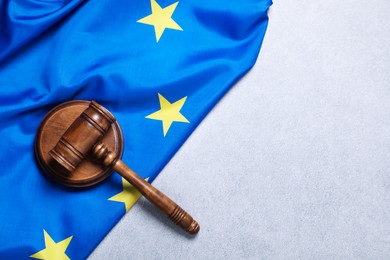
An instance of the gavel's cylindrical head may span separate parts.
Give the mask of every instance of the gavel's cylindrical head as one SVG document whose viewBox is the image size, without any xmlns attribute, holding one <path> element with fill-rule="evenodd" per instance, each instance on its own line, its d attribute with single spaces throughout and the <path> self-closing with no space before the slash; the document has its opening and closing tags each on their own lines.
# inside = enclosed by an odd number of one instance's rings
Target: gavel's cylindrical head
<svg viewBox="0 0 390 260">
<path fill-rule="evenodd" d="M 54 148 L 49 153 L 55 161 L 56 160 L 69 173 L 73 172 L 79 164 L 85 157 L 100 138 L 105 135 L 112 124 L 116 120 L 110 112 L 96 102 L 92 101 L 89 106 L 72 124 L 63 135 Z"/>
</svg>

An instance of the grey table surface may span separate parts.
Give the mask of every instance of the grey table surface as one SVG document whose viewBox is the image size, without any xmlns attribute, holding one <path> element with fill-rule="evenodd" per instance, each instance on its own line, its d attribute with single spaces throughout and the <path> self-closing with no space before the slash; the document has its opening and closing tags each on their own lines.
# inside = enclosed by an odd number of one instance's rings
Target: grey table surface
<svg viewBox="0 0 390 260">
<path fill-rule="evenodd" d="M 144 199 L 140 200 L 109 234 L 91 255 L 91 259 L 390 259 L 390 0 L 347 0 L 341 1 L 285 0 L 275 2 L 269 12 L 270 22 L 256 66 L 223 99 L 202 123 L 155 181 L 154 185 L 172 197 L 197 219 L 201 225 L 201 232 L 195 237 L 186 236 Z"/>
</svg>

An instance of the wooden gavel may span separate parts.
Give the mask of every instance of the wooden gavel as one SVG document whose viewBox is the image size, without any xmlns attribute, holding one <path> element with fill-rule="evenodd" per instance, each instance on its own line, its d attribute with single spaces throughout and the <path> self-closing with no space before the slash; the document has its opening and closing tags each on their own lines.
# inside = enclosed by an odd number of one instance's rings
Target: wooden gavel
<svg viewBox="0 0 390 260">
<path fill-rule="evenodd" d="M 142 178 L 127 166 L 116 152 L 110 151 L 102 139 L 116 121 L 115 117 L 107 110 L 96 102 L 92 101 L 89 105 L 76 119 L 62 135 L 49 154 L 62 168 L 57 171 L 58 166 L 53 166 L 53 162 L 46 163 L 41 154 L 43 150 L 41 142 L 44 142 L 45 138 L 42 133 L 52 121 L 45 119 L 40 128 L 40 134 L 37 135 L 36 146 L 37 157 L 41 165 L 51 174 L 61 175 L 60 178 L 66 178 L 72 175 L 83 160 L 92 155 L 96 162 L 102 164 L 105 168 L 109 168 L 117 172 L 138 190 L 144 196 L 168 216 L 173 222 L 181 227 L 191 234 L 197 234 L 200 228 L 199 224 L 184 210 L 169 198 Z M 51 113 L 51 117 L 55 117 L 62 108 L 60 106 L 56 111 Z M 102 177 L 99 181 L 104 180 Z"/>
</svg>

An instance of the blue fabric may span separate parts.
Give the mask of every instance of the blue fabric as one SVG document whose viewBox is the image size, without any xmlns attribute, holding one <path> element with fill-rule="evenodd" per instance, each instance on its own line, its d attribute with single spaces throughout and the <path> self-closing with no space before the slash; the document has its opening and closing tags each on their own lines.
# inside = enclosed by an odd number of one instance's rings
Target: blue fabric
<svg viewBox="0 0 390 260">
<path fill-rule="evenodd" d="M 122 191 L 121 176 L 114 174 L 102 184 L 89 189 L 75 191 L 64 188 L 46 179 L 35 160 L 33 149 L 35 135 L 40 122 L 50 109 L 62 102 L 72 100 L 95 100 L 111 111 L 120 123 L 125 137 L 125 151 L 122 160 L 143 177 L 153 180 L 204 117 L 229 88 L 252 67 L 256 60 L 268 23 L 267 10 L 272 0 L 180 1 L 171 17 L 183 30 L 166 29 L 157 43 L 154 27 L 137 21 L 151 14 L 151 0 L 108 0 L 92 1 L 70 0 L 0 0 L 0 164 L 2 168 L 0 175 L 0 259 L 24 259 L 45 248 L 43 229 L 57 242 L 73 235 L 65 254 L 72 259 L 85 259 L 125 213 L 122 203 L 115 203 L 107 199 Z M 144 118 L 160 109 L 158 92 L 172 103 L 187 97 L 180 112 L 190 123 L 174 122 L 164 137 L 161 121 Z M 175 3 L 170 0 L 158 0 L 158 4 L 163 8 Z"/>
</svg>

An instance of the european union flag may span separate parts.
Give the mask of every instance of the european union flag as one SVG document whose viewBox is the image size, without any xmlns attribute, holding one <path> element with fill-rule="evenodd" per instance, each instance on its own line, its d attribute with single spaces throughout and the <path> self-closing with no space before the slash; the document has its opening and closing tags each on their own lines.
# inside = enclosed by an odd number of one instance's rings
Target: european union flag
<svg viewBox="0 0 390 260">
<path fill-rule="evenodd" d="M 72 100 L 95 100 L 110 110 L 121 124 L 125 139 L 124 161 L 151 183 L 164 166 L 215 104 L 241 76 L 255 64 L 268 22 L 267 12 L 272 0 L 187 1 L 157 0 L 103 0 L 99 1 L 65 0 L 0 0 L 0 163 L 2 168 L 0 175 L 0 259 L 23 259 L 27 258 L 50 259 L 85 259 L 115 224 L 141 195 L 118 175 L 114 174 L 102 184 L 83 190 L 72 190 L 59 186 L 44 177 L 34 158 L 33 145 L 36 132 L 41 120 L 50 109 L 62 102 Z"/>
</svg>

